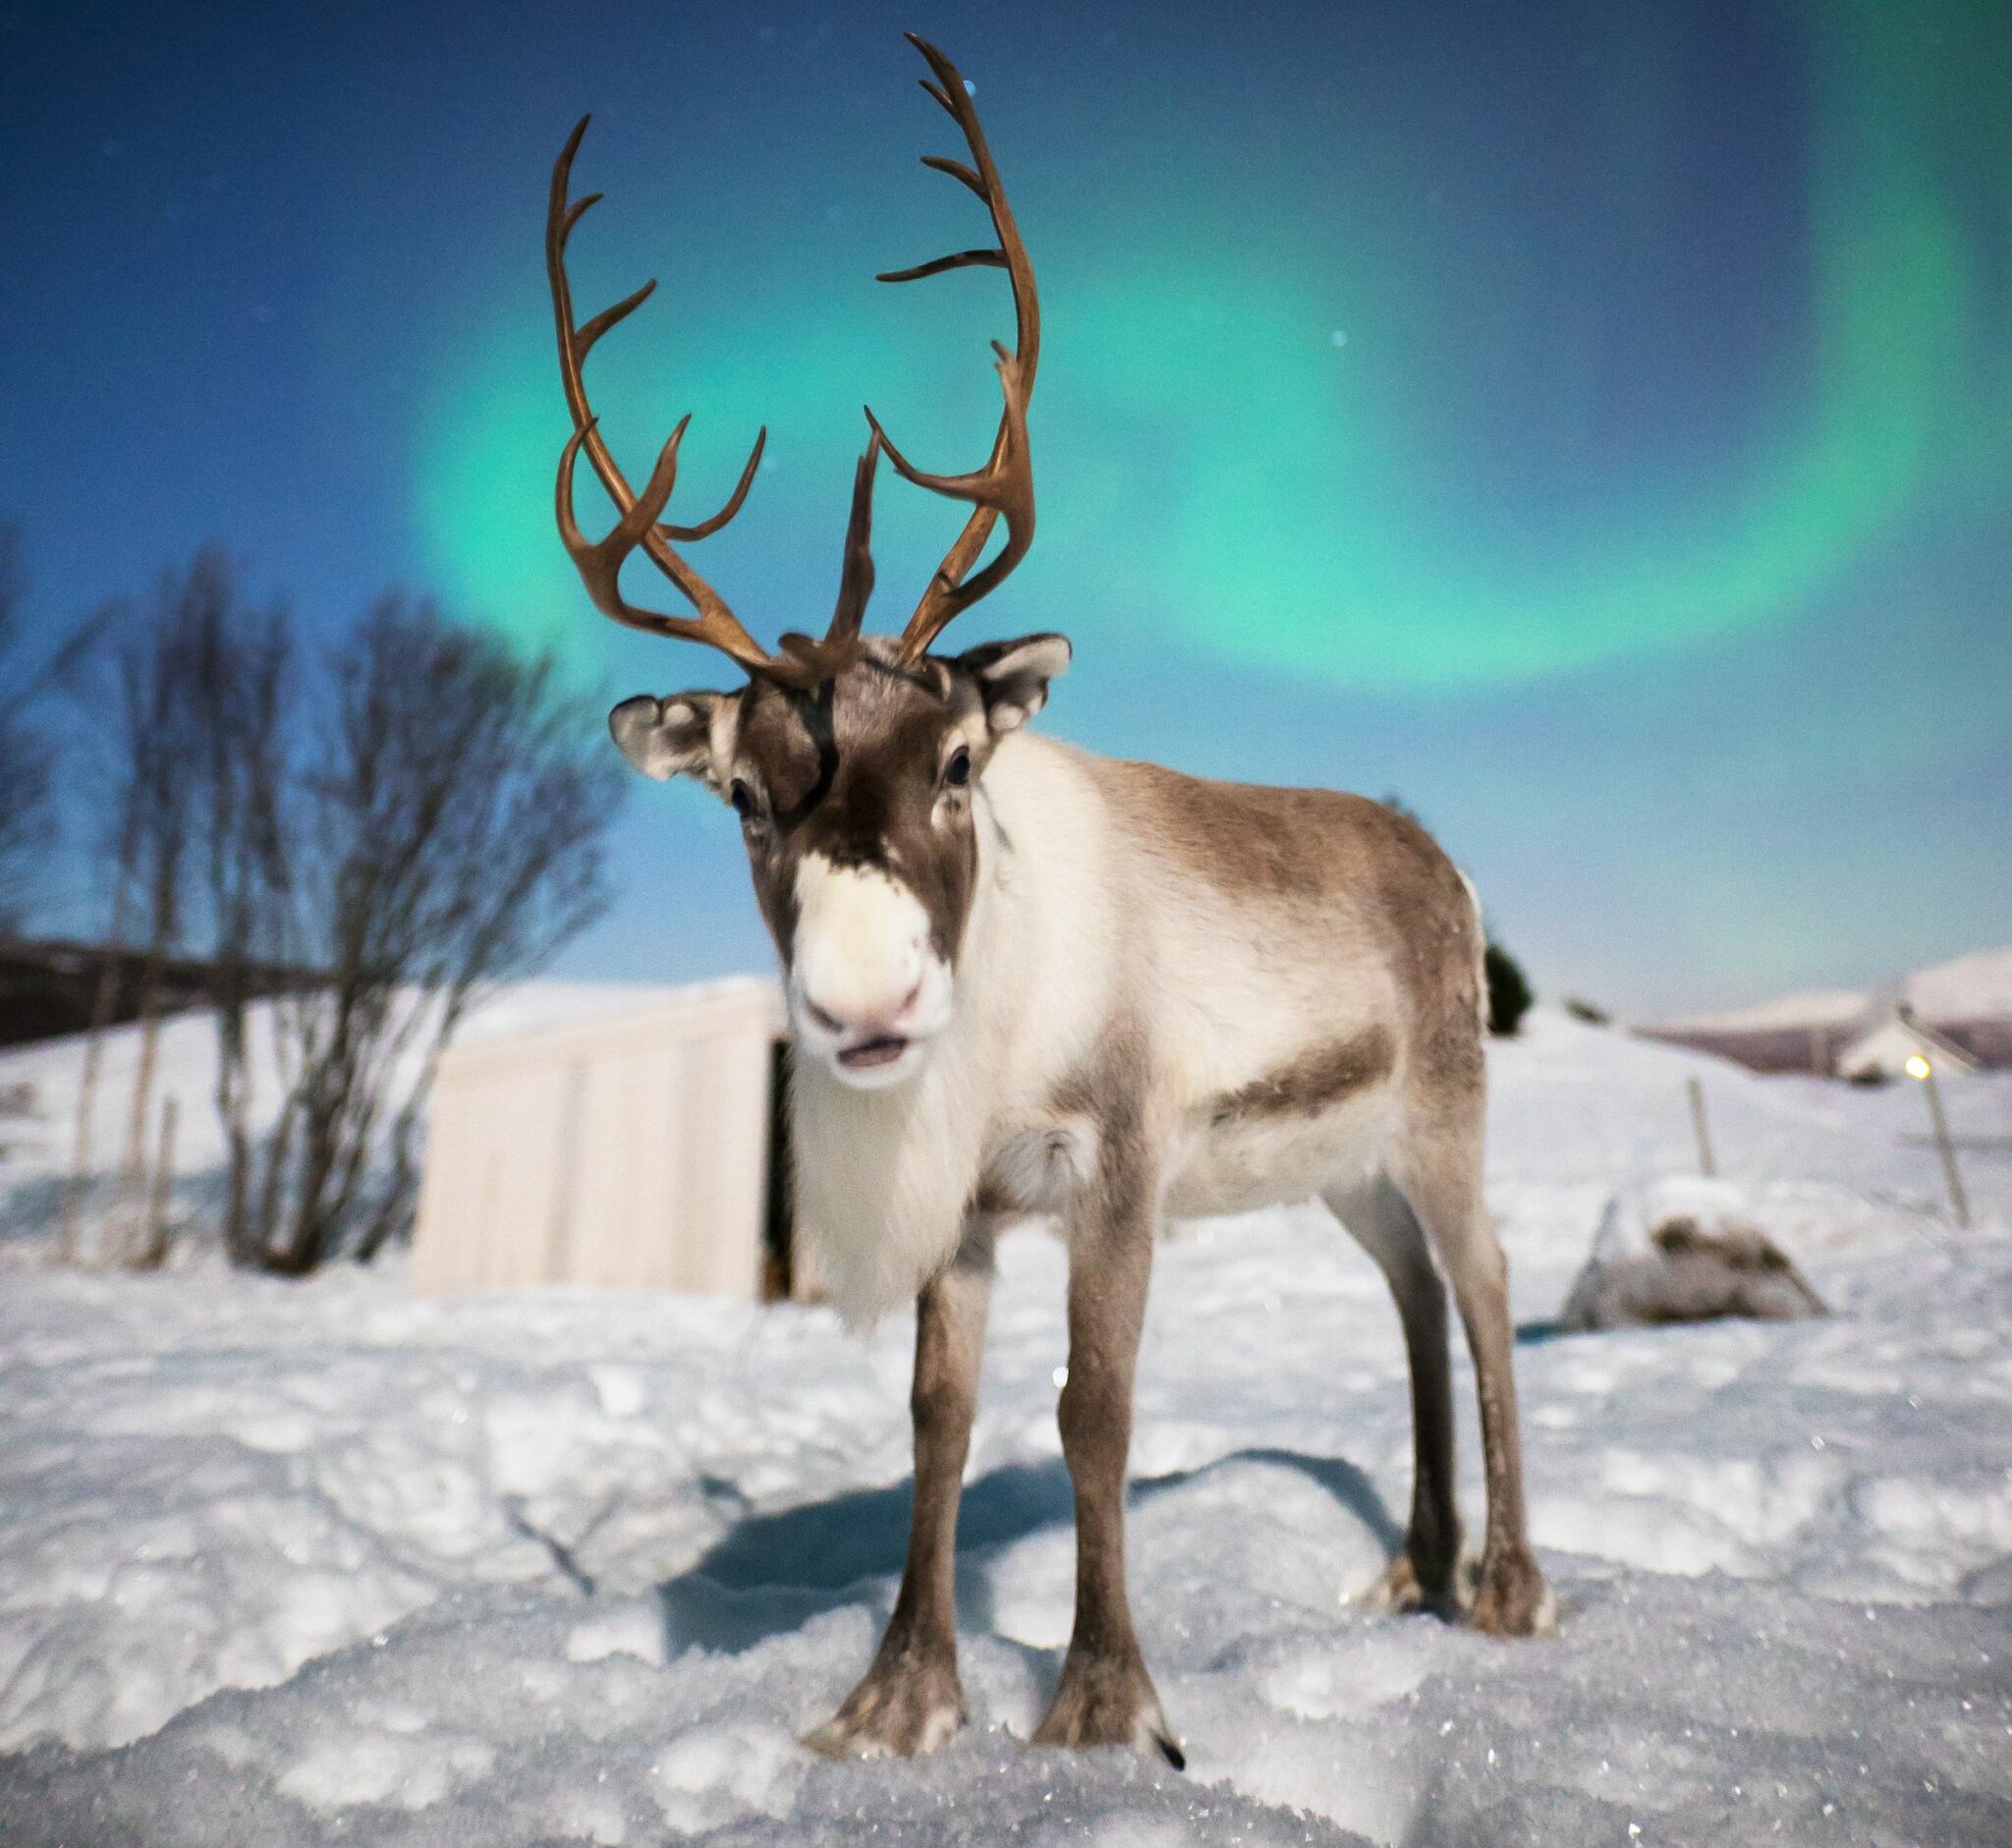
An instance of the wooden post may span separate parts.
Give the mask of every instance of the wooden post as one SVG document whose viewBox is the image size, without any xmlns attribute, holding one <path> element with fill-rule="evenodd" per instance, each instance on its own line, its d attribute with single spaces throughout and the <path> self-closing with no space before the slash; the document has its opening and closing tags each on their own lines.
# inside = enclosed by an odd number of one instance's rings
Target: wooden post
<svg viewBox="0 0 2012 1848">
<path fill-rule="evenodd" d="M 78 1105 L 72 1166 L 63 1201 L 59 1253 L 63 1263 L 77 1263 L 83 1249 L 83 1222 L 86 1202 L 92 1186 L 91 1161 L 92 1121 L 106 1032 L 117 1004 L 131 878 L 131 847 L 122 843 L 111 924 L 111 940 L 101 962 L 88 1028 Z"/>
<path fill-rule="evenodd" d="M 1698 1147 L 1701 1172 L 1705 1177 L 1714 1177 L 1716 1172 L 1715 1162 L 1709 1134 L 1702 1083 L 1694 1074 L 1687 1079 L 1691 1114 Z"/>
<path fill-rule="evenodd" d="M 1923 1058 L 1923 1079 L 1939 1154 L 1951 1203 L 1955 1224 L 1961 1229 L 1969 1229 L 1970 1223 L 1968 1204 L 1961 1182 L 1932 1061 Z"/>
<path fill-rule="evenodd" d="M 138 1269 L 157 1269 L 166 1258 L 165 1218 L 173 1171 L 173 1156 L 178 1115 L 178 1097 L 170 1092 L 162 1099 L 158 1151 L 146 1207 L 142 1241 L 131 1266 Z"/>
</svg>

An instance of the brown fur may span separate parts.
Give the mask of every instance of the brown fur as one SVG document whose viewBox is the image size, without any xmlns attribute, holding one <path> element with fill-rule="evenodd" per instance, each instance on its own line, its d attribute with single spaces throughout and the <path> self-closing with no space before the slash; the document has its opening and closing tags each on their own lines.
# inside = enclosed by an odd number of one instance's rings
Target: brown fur
<svg viewBox="0 0 2012 1848">
<path fill-rule="evenodd" d="M 1158 1215 L 1159 1179 L 1146 1106 L 1145 1034 L 1120 1027 L 1100 1051 L 1096 1070 L 1078 1075 L 1064 1094 L 1093 1117 L 1098 1133 L 1095 1172 L 1071 1203 L 1066 1229 L 1070 1256 L 1068 1372 L 1057 1409 L 1060 1435 L 1075 1493 L 1077 1543 L 1076 1619 L 1057 1688 L 1034 1739 L 1037 1745 L 1154 1747 L 1179 1769 L 1186 1763 L 1160 1708 L 1132 1622 L 1125 1580 L 1124 1486 L 1133 1417 L 1133 1386 Z"/>
<path fill-rule="evenodd" d="M 1309 955 L 1330 962 L 1335 939 L 1359 940 L 1396 975 L 1403 995 L 1412 1064 L 1426 1080 L 1480 1086 L 1484 1080 L 1479 1034 L 1481 942 L 1472 905 L 1457 869 L 1422 826 L 1381 804 L 1348 793 L 1221 782 L 1192 777 L 1147 762 L 1100 762 L 1098 776 L 1143 842 L 1179 877 L 1201 881 L 1223 900 L 1226 917 L 1277 946 L 1282 961 L 1303 945 Z"/>
<path fill-rule="evenodd" d="M 1396 1052 L 1391 1034 L 1379 1024 L 1345 1041 L 1313 1048 L 1285 1067 L 1219 1098 L 1211 1108 L 1211 1119 L 1218 1124 L 1240 1117 L 1284 1116 L 1314 1116 L 1391 1076 Z"/>
<path fill-rule="evenodd" d="M 853 666 L 808 693 L 758 679 L 742 695 L 736 766 L 764 812 L 746 832 L 757 900 L 786 966 L 791 956 L 797 868 L 805 856 L 816 853 L 836 867 L 870 867 L 897 874 L 925 910 L 936 953 L 954 967 L 978 868 L 969 791 L 947 790 L 940 780 L 949 744 L 978 730 L 966 722 L 980 700 L 974 683 L 940 662 L 913 672 L 895 668 L 868 643 Z"/>
<path fill-rule="evenodd" d="M 899 670 L 870 640 L 834 678 L 810 695 L 758 681 L 746 693 L 731 762 L 714 776 L 758 778 L 765 807 L 747 833 L 755 888 L 788 966 L 797 869 L 805 855 L 884 870 L 916 894 L 946 963 L 961 953 L 980 871 L 979 824 L 1003 889 L 1041 899 L 1044 859 L 1013 829 L 1088 805 L 1095 819 L 1081 851 L 1122 945 L 1090 1056 L 1001 1116 L 964 1202 L 967 1243 L 1000 1214 L 1060 1210 L 1070 1247 L 1069 1371 L 1058 1419 L 1077 1502 L 1077 1606 L 1069 1652 L 1036 1742 L 1134 1745 L 1181 1761 L 1142 1656 L 1125 1591 L 1124 1486 L 1136 1361 L 1161 1204 L 1191 1159 L 1230 1189 L 1283 1148 L 1321 1151 L 1330 1126 L 1387 1121 L 1376 1169 L 1325 1198 L 1383 1268 L 1403 1322 L 1411 1370 L 1417 1468 L 1405 1550 L 1384 1582 L 1389 1604 L 1454 1614 L 1469 1596 L 1478 1628 L 1526 1635 L 1550 1623 L 1548 1600 L 1527 1536 L 1504 1261 L 1481 1196 L 1486 1079 L 1481 1039 L 1481 929 L 1470 890 L 1438 847 L 1410 819 L 1359 796 L 1205 781 L 1147 764 L 1102 760 L 1043 742 L 1033 785 L 1052 806 L 999 818 L 1000 793 L 975 798 L 998 743 L 987 717 L 1008 693 L 981 683 L 988 651 Z M 920 1295 L 915 1395 L 917 1493 L 909 1561 L 893 1618 L 867 1675 L 812 1742 L 830 1752 L 920 1751 L 940 1742 L 962 1713 L 949 1592 L 958 1482 L 968 1448 L 985 1293 L 963 1254 Z M 1446 1280 L 1474 1357 L 1487 1492 L 1487 1531 L 1471 1588 L 1461 1583 Z M 973 753 L 972 788 L 946 801 L 941 765 L 960 742 Z M 1029 1011 L 1038 1014 L 1049 962 L 1023 971 Z M 1015 685 L 1011 730 L 1045 691 Z M 1349 1115 L 1373 1092 L 1389 1092 L 1385 1117 Z M 1150 918 L 1134 939 L 1121 921 Z"/>
<path fill-rule="evenodd" d="M 989 1219 L 974 1219 L 954 1262 L 919 1296 L 915 1366 L 911 1404 L 914 1433 L 915 1495 L 908 1554 L 897 1603 L 868 1673 L 829 1722 L 809 1738 L 813 1749 L 839 1758 L 857 1750 L 866 1739 L 904 1757 L 938 1743 L 965 1718 L 964 1698 L 956 1663 L 954 1564 L 957 1512 L 975 1412 L 997 1227 Z"/>
</svg>

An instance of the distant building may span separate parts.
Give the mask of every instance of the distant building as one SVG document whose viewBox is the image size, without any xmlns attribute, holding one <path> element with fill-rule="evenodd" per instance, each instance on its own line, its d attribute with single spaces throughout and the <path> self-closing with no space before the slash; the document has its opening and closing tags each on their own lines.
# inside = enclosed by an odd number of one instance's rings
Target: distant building
<svg viewBox="0 0 2012 1848">
<path fill-rule="evenodd" d="M 2012 1068 L 2012 948 L 1976 952 L 1894 980 L 1870 992 L 1827 991 L 1791 995 L 1752 1008 L 1638 1026 L 1632 1030 L 1641 1036 L 1725 1057 L 1757 1072 L 1800 1072 L 1831 1077 L 1864 1070 L 1899 1049 L 1908 1035 L 1881 1032 L 1902 1021 L 1939 1049 L 1924 1052 L 1950 1071 Z M 1871 1042 L 1870 1052 L 1848 1057 Z"/>
<path fill-rule="evenodd" d="M 1948 1038 L 1915 1020 L 1903 1005 L 1867 1028 L 1840 1050 L 1836 1062 L 1836 1075 L 1855 1083 L 1878 1083 L 1906 1076 L 1910 1059 L 1925 1058 L 1942 1075 L 1976 1072 L 1979 1063 Z"/>
<path fill-rule="evenodd" d="M 801 1293 L 804 1282 L 793 1260 L 782 1114 L 786 1052 L 780 995 L 770 980 L 739 978 L 679 990 L 623 1014 L 450 1047 L 443 1055 L 433 1091 L 415 1236 L 414 1278 L 420 1290 L 563 1284 L 705 1293 L 758 1301 Z"/>
</svg>

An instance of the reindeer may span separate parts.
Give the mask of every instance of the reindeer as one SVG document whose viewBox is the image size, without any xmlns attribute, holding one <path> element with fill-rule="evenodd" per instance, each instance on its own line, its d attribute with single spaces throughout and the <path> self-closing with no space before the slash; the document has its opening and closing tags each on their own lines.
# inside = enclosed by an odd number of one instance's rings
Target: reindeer
<svg viewBox="0 0 2012 1848">
<path fill-rule="evenodd" d="M 1077 1564 L 1074 1632 L 1035 1744 L 1131 1746 L 1184 1763 L 1142 1656 L 1126 1593 L 1123 1503 L 1136 1364 L 1153 1250 L 1163 1216 L 1229 1213 L 1319 1195 L 1386 1274 L 1408 1343 L 1416 1477 L 1405 1546 L 1370 1595 L 1382 1608 L 1460 1615 L 1499 1637 L 1546 1631 L 1552 1607 L 1527 1536 L 1504 1259 L 1482 1201 L 1484 942 L 1473 890 L 1424 830 L 1390 809 L 1349 794 L 1203 781 L 1147 763 L 1105 759 L 1029 732 L 1072 647 L 1053 632 L 935 652 L 946 626 L 1002 583 L 1027 553 L 1035 525 L 1027 420 L 1041 339 L 1034 273 L 965 82 L 945 55 L 911 33 L 931 74 L 922 84 L 961 130 L 971 159 L 922 156 L 982 201 L 997 242 L 879 277 L 897 283 L 976 264 L 1008 272 L 1018 333 L 1012 351 L 994 343 L 1004 406 L 988 460 L 967 475 L 929 474 L 910 463 L 874 418 L 856 474 L 836 607 L 822 640 L 790 633 L 764 650 L 676 548 L 715 532 L 739 512 L 757 468 L 765 427 L 722 510 L 695 526 L 664 522 L 688 419 L 677 423 L 639 494 L 612 460 L 582 382 L 587 354 L 655 284 L 576 325 L 564 261 L 568 236 L 598 194 L 569 202 L 582 119 L 552 174 L 546 252 L 571 434 L 557 472 L 557 526 L 595 606 L 631 628 L 715 646 L 746 672 L 743 687 L 625 700 L 609 717 L 615 743 L 646 777 L 696 776 L 739 813 L 757 904 L 779 951 L 795 1053 L 789 1116 L 801 1231 L 836 1303 L 855 1323 L 914 1299 L 914 1522 L 898 1598 L 869 1671 L 808 1744 L 830 1755 L 913 1755 L 941 1745 L 966 1717 L 954 1637 L 953 1536 L 974 1413 L 996 1237 L 1013 1218 L 1054 1214 L 1067 1241 L 1069 1357 L 1057 1417 L 1076 1505 Z M 898 640 L 866 634 L 874 474 L 882 452 L 903 478 L 971 509 Z M 1487 1530 L 1477 1571 L 1461 1559 L 1445 1294 L 1449 1281 L 1476 1367 L 1485 1466 Z M 618 573 L 641 548 L 695 611 L 659 614 L 627 602 Z M 583 452 L 620 516 L 605 538 L 586 539 L 575 520 L 572 481 Z M 1001 549 L 977 565 L 1000 521 Z"/>
</svg>

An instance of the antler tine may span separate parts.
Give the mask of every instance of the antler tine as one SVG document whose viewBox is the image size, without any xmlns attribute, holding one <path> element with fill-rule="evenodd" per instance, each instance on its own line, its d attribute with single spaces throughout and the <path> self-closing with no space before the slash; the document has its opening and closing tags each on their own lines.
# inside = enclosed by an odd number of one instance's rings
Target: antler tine
<svg viewBox="0 0 2012 1848">
<path fill-rule="evenodd" d="M 857 466 L 839 593 L 826 641 L 850 644 L 858 638 L 874 585 L 875 573 L 870 547 L 873 481 L 883 440 L 876 428 Z"/>
<path fill-rule="evenodd" d="M 732 495 L 717 514 L 689 528 L 660 523 L 676 479 L 679 450 L 690 417 L 681 420 L 662 449 L 641 496 L 632 491 L 601 435 L 584 384 L 584 362 L 601 337 L 640 307 L 656 288 L 652 280 L 576 327 L 564 256 L 570 233 L 602 195 L 595 193 L 569 203 L 571 169 L 591 117 L 584 115 L 571 134 L 553 168 L 546 231 L 546 260 L 555 317 L 563 387 L 574 429 L 560 460 L 555 491 L 559 532 L 596 607 L 615 620 L 646 633 L 694 641 L 719 648 L 751 672 L 773 672 L 782 665 L 756 643 L 711 587 L 674 550 L 673 541 L 692 542 L 718 531 L 741 510 L 765 445 L 765 426 L 760 430 Z M 625 600 L 618 586 L 622 564 L 639 544 L 698 612 L 696 619 L 640 608 Z M 601 540 L 588 541 L 579 529 L 572 502 L 575 466 L 583 450 L 619 514 L 615 525 Z"/>
<path fill-rule="evenodd" d="M 957 180 L 983 200 L 992 221 L 998 247 L 962 252 L 876 277 L 887 282 L 913 281 L 972 265 L 1008 269 L 1016 312 L 1016 348 L 1011 354 L 994 342 L 1004 401 L 1000 423 L 988 460 L 982 469 L 962 475 L 929 475 L 910 463 L 867 410 L 872 434 L 902 477 L 928 490 L 971 503 L 973 511 L 925 589 L 899 643 L 901 659 L 918 659 L 955 616 L 996 588 L 1026 554 L 1034 534 L 1034 503 L 1025 417 L 1038 363 L 1040 320 L 1033 271 L 965 82 L 950 59 L 919 34 L 906 35 L 926 60 L 936 81 L 920 80 L 922 88 L 953 118 L 966 139 L 973 164 L 926 154 L 922 164 Z M 989 565 L 968 577 L 1002 516 L 1007 525 L 1007 541 Z"/>
</svg>

